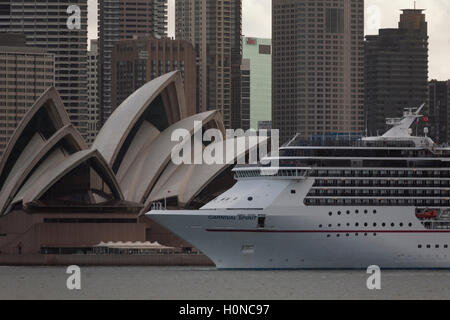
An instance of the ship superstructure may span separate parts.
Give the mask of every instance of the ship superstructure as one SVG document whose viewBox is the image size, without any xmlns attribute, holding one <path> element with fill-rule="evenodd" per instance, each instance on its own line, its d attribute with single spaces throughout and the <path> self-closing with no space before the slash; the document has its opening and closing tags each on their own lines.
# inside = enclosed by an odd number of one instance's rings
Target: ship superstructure
<svg viewBox="0 0 450 320">
<path fill-rule="evenodd" d="M 215 262 L 218 268 L 261 268 L 265 269 L 304 268 L 366 268 L 372 264 L 387 268 L 450 268 L 450 147 L 436 145 L 426 134 L 421 137 L 412 135 L 411 125 L 421 117 L 422 107 L 415 111 L 408 108 L 401 119 L 389 119 L 387 123 L 393 127 L 382 136 L 361 138 L 353 136 L 327 136 L 315 137 L 307 141 L 297 137 L 281 148 L 276 158 L 280 165 L 276 168 L 267 165 L 238 167 L 234 169 L 237 182 L 235 186 L 197 211 L 151 211 L 149 216 L 201 250 Z"/>
</svg>

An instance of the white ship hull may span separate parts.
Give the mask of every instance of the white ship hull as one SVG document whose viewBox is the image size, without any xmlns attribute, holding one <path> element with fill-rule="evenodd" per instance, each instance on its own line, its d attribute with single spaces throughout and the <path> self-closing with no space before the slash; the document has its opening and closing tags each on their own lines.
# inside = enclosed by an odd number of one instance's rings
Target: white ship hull
<svg viewBox="0 0 450 320">
<path fill-rule="evenodd" d="M 412 137 L 409 128 L 419 118 L 423 105 L 415 113 L 409 108 L 401 119 L 389 119 L 388 124 L 394 126 L 381 137 L 370 137 L 355 141 L 325 137 L 316 145 L 311 141 L 303 141 L 299 135 L 280 149 L 281 156 L 274 154 L 264 160 L 276 161 L 281 167 L 248 166 L 234 169 L 238 181 L 235 186 L 197 211 L 152 211 L 149 216 L 209 256 L 220 269 L 366 268 L 374 264 L 382 268 L 450 268 L 450 148 L 437 146 L 429 137 Z"/>
<path fill-rule="evenodd" d="M 294 212 L 278 212 L 239 210 L 158 211 L 149 213 L 150 218 L 163 225 L 210 257 L 219 269 L 360 269 L 375 265 L 384 268 L 404 269 L 433 268 L 450 268 L 450 230 L 427 230 L 414 216 L 414 207 L 389 207 L 361 208 L 356 216 L 354 207 L 328 207 L 314 208 L 300 207 Z M 257 215 L 266 214 L 266 224 L 264 228 L 257 228 Z M 328 216 L 330 211 L 336 213 L 339 209 L 345 214 L 339 215 Z M 362 213 L 367 208 L 367 214 Z M 351 212 L 348 216 L 346 210 Z"/>
</svg>

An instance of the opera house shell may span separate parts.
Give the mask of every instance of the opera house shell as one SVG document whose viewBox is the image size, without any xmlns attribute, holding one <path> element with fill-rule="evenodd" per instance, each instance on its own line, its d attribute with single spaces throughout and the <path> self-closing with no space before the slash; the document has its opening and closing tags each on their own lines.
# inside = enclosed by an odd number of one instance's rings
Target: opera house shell
<svg viewBox="0 0 450 320">
<path fill-rule="evenodd" d="M 0 264 L 4 256 L 28 256 L 39 261 L 39 256 L 51 253 L 79 253 L 102 242 L 153 241 L 173 245 L 185 245 L 173 235 L 158 226 L 143 215 L 155 205 L 164 203 L 167 209 L 198 208 L 232 186 L 234 181 L 231 171 L 232 165 L 174 164 L 171 159 L 173 149 L 180 146 L 180 141 L 172 142 L 172 133 L 179 128 L 186 132 L 186 143 L 191 143 L 199 130 L 216 129 L 225 134 L 221 115 L 217 110 L 192 115 L 194 107 L 186 105 L 180 72 L 171 72 L 146 84 L 124 101 L 114 112 L 102 128 L 92 146 L 88 147 L 79 133 L 72 125 L 56 89 L 51 87 L 39 98 L 24 117 L 9 142 L 0 162 Z M 228 141 L 213 141 L 221 147 Z M 194 125 L 201 122 L 202 126 Z"/>
</svg>

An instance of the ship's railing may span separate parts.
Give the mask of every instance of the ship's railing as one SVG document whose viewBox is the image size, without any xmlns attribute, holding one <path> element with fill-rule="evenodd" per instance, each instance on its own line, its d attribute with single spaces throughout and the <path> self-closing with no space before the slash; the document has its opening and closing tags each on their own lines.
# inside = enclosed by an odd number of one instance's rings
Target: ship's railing
<svg viewBox="0 0 450 320">
<path fill-rule="evenodd" d="M 292 141 L 288 144 L 281 148 L 292 147 L 306 147 L 310 146 L 319 147 L 365 147 L 382 148 L 386 147 L 401 148 L 416 148 L 414 142 L 410 141 L 366 141 L 358 139 L 352 138 L 348 139 L 342 138 L 337 139 L 335 138 L 313 138 L 309 139 L 299 139 Z"/>
<path fill-rule="evenodd" d="M 247 168 L 236 168 L 233 170 L 235 174 L 235 179 L 255 178 L 260 177 L 265 177 L 292 178 L 296 178 L 305 179 L 308 175 L 311 168 L 292 168 L 258 167 L 249 167 Z"/>
<path fill-rule="evenodd" d="M 294 140 L 281 147 L 280 150 L 286 150 L 304 147 L 343 148 L 353 148 L 396 149 L 407 149 L 416 150 L 425 149 L 422 147 L 417 147 L 413 141 L 367 141 L 356 139 L 331 139 L 327 138 L 323 139 L 312 138 L 310 139 L 300 139 Z M 450 148 L 448 144 L 437 145 L 437 144 L 429 148 L 433 153 L 444 155 L 448 155 L 450 152 Z"/>
<path fill-rule="evenodd" d="M 154 211 L 163 211 L 167 210 L 167 206 L 165 202 L 153 202 L 151 205 L 151 209 L 149 210 Z"/>
<path fill-rule="evenodd" d="M 449 230 L 450 228 L 450 220 L 437 220 L 433 221 L 422 221 L 423 226 L 427 229 L 432 230 Z"/>
</svg>

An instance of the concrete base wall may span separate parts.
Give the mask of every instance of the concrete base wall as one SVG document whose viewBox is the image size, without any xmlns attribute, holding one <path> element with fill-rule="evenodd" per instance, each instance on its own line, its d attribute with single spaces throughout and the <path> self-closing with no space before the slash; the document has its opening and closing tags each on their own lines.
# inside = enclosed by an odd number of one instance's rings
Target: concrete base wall
<svg viewBox="0 0 450 320">
<path fill-rule="evenodd" d="M 102 214 L 94 214 L 48 213 L 30 214 L 23 211 L 15 211 L 0 219 L 0 254 L 18 254 L 19 250 L 23 254 L 39 254 L 42 247 L 93 247 L 102 242 L 146 242 L 146 223 L 49 223 L 44 221 L 48 219 L 79 219 L 132 219 L 137 221 L 137 214 L 117 213 L 110 214 L 106 213 Z"/>
<path fill-rule="evenodd" d="M 202 266 L 215 267 L 214 263 L 205 255 L 170 254 L 166 255 L 77 255 L 42 255 L 38 254 L 32 255 L 10 255 L 2 254 L 0 257 L 0 265 L 5 266 L 67 266 L 71 265 L 86 266 Z"/>
</svg>

